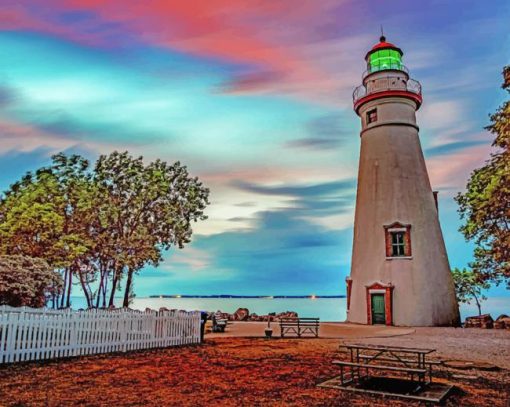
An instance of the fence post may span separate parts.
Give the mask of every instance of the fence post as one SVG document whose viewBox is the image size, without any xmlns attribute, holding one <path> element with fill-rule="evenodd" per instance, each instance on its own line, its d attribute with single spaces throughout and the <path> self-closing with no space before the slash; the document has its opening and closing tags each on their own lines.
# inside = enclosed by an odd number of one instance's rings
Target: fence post
<svg viewBox="0 0 510 407">
<path fill-rule="evenodd" d="M 121 310 L 121 334 L 122 352 L 126 352 L 127 348 L 127 342 L 126 344 L 127 338 L 127 320 L 126 315 L 127 317 L 125 310 Z"/>
<path fill-rule="evenodd" d="M 78 314 L 74 313 L 69 313 L 70 322 L 69 325 L 69 329 L 71 330 L 70 335 L 69 341 L 70 353 L 71 356 L 76 356 L 78 347 L 77 344 L 77 322 L 76 317 L 77 319 Z"/>
</svg>

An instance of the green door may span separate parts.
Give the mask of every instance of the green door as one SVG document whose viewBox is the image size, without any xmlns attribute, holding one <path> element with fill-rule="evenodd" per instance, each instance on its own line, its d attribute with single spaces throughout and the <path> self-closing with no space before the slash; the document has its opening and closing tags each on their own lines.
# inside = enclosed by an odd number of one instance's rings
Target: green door
<svg viewBox="0 0 510 407">
<path fill-rule="evenodd" d="M 385 309 L 385 305 L 384 294 L 371 294 L 371 300 L 372 324 L 386 324 Z"/>
</svg>

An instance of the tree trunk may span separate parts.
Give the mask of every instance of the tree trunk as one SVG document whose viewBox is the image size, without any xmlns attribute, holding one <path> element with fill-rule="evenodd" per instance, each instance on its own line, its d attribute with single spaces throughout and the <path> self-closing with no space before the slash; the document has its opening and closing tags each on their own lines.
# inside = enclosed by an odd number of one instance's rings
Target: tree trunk
<svg viewBox="0 0 510 407">
<path fill-rule="evenodd" d="M 105 270 L 104 283 L 102 295 L 102 307 L 105 308 L 106 308 L 106 294 L 108 286 L 108 278 L 109 274 L 108 270 Z"/>
<path fill-rule="evenodd" d="M 476 295 L 473 295 L 474 298 L 476 302 L 476 304 L 478 308 L 479 316 L 482 315 L 481 309 L 481 305 Z"/>
<path fill-rule="evenodd" d="M 104 277 L 105 273 L 104 271 L 104 267 L 101 262 L 100 265 L 100 277 L 97 295 L 96 300 L 96 308 L 99 308 L 100 304 L 100 301 L 103 295 L 104 289 L 105 291 L 104 282 Z M 104 303 L 103 306 L 104 308 Z"/>
<path fill-rule="evenodd" d="M 70 268 L 69 273 L 68 282 L 67 291 L 66 308 L 69 308 L 71 304 L 70 298 L 72 289 L 72 280 L 73 274 Z"/>
<path fill-rule="evenodd" d="M 81 285 L 86 298 L 88 308 L 92 308 L 92 301 L 89 291 L 88 293 L 88 288 L 84 279 L 81 271 L 78 271 L 78 273 Z"/>
<path fill-rule="evenodd" d="M 59 300 L 60 300 L 59 308 L 64 308 L 65 299 L 66 293 L 67 281 L 69 272 L 69 268 L 65 268 L 64 271 L 63 285 L 62 292 L 61 296 Z"/>
<path fill-rule="evenodd" d="M 129 296 L 131 288 L 132 281 L 133 271 L 130 267 L 128 270 L 127 282 L 126 283 L 124 296 L 123 307 L 128 307 L 129 305 Z"/>
<path fill-rule="evenodd" d="M 117 288 L 117 286 L 119 278 L 119 273 L 116 267 L 115 269 L 114 267 L 112 281 L 112 286 L 111 293 L 109 301 L 109 307 L 115 306 L 114 305 L 114 299 Z"/>
</svg>

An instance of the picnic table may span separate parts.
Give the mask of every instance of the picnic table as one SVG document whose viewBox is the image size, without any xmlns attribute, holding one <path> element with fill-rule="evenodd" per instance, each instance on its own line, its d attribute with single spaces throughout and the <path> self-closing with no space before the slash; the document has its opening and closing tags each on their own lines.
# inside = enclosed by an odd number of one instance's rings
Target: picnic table
<svg viewBox="0 0 510 407">
<path fill-rule="evenodd" d="M 332 362 L 340 367 L 340 380 L 342 385 L 352 382 L 361 382 L 366 379 L 370 378 L 369 373 L 371 370 L 396 372 L 407 374 L 411 381 L 416 383 L 417 385 L 414 391 L 418 391 L 432 382 L 432 366 L 441 363 L 425 359 L 430 354 L 436 351 L 433 349 L 426 349 L 402 347 L 375 345 L 353 344 L 340 345 L 346 348 L 350 355 L 350 362 L 335 360 Z"/>
</svg>

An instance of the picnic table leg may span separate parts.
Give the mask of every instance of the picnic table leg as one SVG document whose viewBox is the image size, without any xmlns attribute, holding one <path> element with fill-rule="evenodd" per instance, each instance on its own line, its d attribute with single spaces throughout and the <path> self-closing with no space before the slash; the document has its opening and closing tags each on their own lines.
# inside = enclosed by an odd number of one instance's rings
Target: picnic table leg
<svg viewBox="0 0 510 407">
<path fill-rule="evenodd" d="M 357 373 L 358 381 L 361 381 L 360 371 L 360 367 L 358 365 L 357 368 Z M 359 364 L 359 349 L 356 349 L 356 363 Z"/>
</svg>

